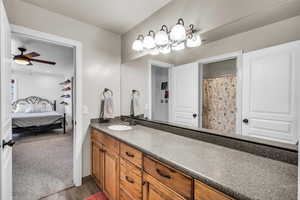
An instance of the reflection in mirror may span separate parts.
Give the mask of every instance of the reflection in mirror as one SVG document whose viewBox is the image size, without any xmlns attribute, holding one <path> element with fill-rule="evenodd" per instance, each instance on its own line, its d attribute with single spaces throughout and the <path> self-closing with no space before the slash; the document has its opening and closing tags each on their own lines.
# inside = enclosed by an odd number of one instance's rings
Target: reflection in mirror
<svg viewBox="0 0 300 200">
<path fill-rule="evenodd" d="M 138 116 L 145 119 L 167 123 L 180 126 L 189 127 L 210 133 L 233 137 L 254 138 L 258 140 L 293 144 L 297 144 L 297 132 L 299 124 L 299 109 L 297 105 L 297 83 L 299 83 L 299 71 L 296 67 L 300 62 L 300 58 L 290 63 L 290 59 L 295 53 L 299 53 L 299 41 L 297 41 L 244 53 L 240 51 L 192 61 L 188 59 L 179 61 L 170 55 L 166 56 L 146 56 L 127 63 L 122 64 L 122 100 L 122 115 Z M 132 114 L 130 107 L 135 104 L 139 105 L 139 113 Z M 129 95 L 132 89 L 139 90 L 139 95 L 136 99 Z"/>
<path fill-rule="evenodd" d="M 202 65 L 202 82 L 200 85 L 202 92 L 202 97 L 200 101 L 202 109 L 202 113 L 199 114 L 202 116 L 200 127 L 210 129 L 216 130 L 222 132 L 226 134 L 234 134 L 236 130 L 236 113 L 237 115 L 236 100 L 237 87 L 236 74 L 237 68 L 236 63 L 236 59 L 231 59 L 223 61 L 220 62 L 210 63 Z"/>
</svg>

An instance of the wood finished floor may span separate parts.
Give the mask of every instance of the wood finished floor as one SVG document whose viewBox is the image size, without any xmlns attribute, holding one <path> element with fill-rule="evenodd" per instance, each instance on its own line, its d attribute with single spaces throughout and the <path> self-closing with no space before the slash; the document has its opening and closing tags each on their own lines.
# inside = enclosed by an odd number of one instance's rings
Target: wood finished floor
<svg viewBox="0 0 300 200">
<path fill-rule="evenodd" d="M 45 197 L 39 199 L 41 200 L 84 200 L 84 198 L 88 197 L 100 191 L 93 179 L 91 177 L 87 177 L 85 178 L 84 178 L 81 186 L 79 187 L 71 187 L 58 192 L 53 194 L 48 195 Z"/>
</svg>

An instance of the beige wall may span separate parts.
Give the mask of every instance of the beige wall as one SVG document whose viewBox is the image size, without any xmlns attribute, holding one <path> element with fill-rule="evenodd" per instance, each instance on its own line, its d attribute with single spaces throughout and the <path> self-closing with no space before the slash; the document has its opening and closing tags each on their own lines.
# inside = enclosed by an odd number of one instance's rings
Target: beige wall
<svg viewBox="0 0 300 200">
<path fill-rule="evenodd" d="M 186 63 L 194 62 L 200 59 L 242 50 L 246 52 L 255 50 L 288 42 L 296 40 L 300 40 L 300 15 L 283 21 L 278 22 L 246 32 L 238 34 L 213 42 L 207 44 L 200 47 L 195 50 L 185 50 L 178 52 L 172 52 L 168 57 L 168 62 L 171 64 L 178 65 Z M 147 66 L 148 60 L 166 60 L 164 56 L 146 56 L 141 58 L 128 62 L 122 64 L 121 67 L 122 74 L 121 79 L 121 91 L 122 89 L 121 100 L 121 113 L 126 115 L 130 105 L 128 92 L 123 92 L 124 91 L 129 91 L 131 87 L 137 87 L 140 89 L 142 98 L 140 103 L 143 105 L 148 105 L 148 70 Z"/>
<path fill-rule="evenodd" d="M 207 40 L 206 42 L 211 42 L 236 34 L 240 33 L 269 24 L 299 15 L 300 13 L 300 5 L 298 0 L 250 0 L 185 0 L 173 0 L 172 2 L 156 12 L 144 21 L 122 36 L 122 63 L 124 63 L 141 56 L 142 54 L 132 51 L 131 47 L 133 42 L 139 34 L 145 34 L 150 30 L 158 31 L 163 23 L 170 27 L 176 23 L 177 19 L 181 17 L 185 20 L 186 25 L 194 24 L 201 29 L 201 36 Z"/>
<path fill-rule="evenodd" d="M 100 92 L 106 87 L 112 89 L 114 93 L 115 107 L 115 111 L 118 116 L 120 113 L 120 71 L 121 43 L 120 36 L 115 34 L 91 25 L 85 24 L 67 17 L 46 10 L 18 0 L 8 0 L 6 6 L 10 23 L 27 27 L 36 30 L 57 35 L 82 42 L 83 52 L 83 68 L 82 72 L 83 92 L 83 105 L 87 106 L 89 110 L 89 113 L 83 116 L 83 124 L 84 132 L 81 134 L 86 134 L 90 119 L 99 116 L 99 104 Z M 90 174 L 90 149 L 88 138 L 85 142 L 83 149 L 83 175 L 85 176 Z"/>
</svg>

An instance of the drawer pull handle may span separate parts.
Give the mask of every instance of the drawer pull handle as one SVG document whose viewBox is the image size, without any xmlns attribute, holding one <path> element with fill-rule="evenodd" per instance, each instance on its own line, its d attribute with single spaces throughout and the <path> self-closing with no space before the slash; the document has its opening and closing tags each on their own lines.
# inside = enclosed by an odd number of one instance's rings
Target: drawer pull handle
<svg viewBox="0 0 300 200">
<path fill-rule="evenodd" d="M 129 152 L 126 152 L 126 155 L 129 157 L 133 158 L 134 156 L 134 154 L 130 154 Z"/>
<path fill-rule="evenodd" d="M 156 169 L 156 172 L 161 176 L 168 179 L 171 179 L 171 176 L 169 175 L 167 175 L 163 173 L 158 169 Z"/>
<path fill-rule="evenodd" d="M 125 178 L 128 182 L 133 184 L 134 182 L 135 181 L 131 179 L 127 176 L 125 176 Z"/>
</svg>

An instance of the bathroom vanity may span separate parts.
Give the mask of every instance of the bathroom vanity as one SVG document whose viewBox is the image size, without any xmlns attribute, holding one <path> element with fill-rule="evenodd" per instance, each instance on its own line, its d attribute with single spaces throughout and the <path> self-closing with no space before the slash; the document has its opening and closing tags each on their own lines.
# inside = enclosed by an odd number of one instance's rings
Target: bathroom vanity
<svg viewBox="0 0 300 200">
<path fill-rule="evenodd" d="M 297 165 L 275 160 L 214 144 L 186 137 L 140 125 L 133 126 L 131 130 L 121 131 L 111 130 L 107 127 L 111 124 L 100 124 L 92 121 L 91 125 L 92 163 L 92 175 L 98 185 L 105 193 L 110 200 L 228 200 L 234 199 L 241 200 L 297 200 Z M 121 121 L 117 121 L 112 124 L 129 124 Z"/>
</svg>

